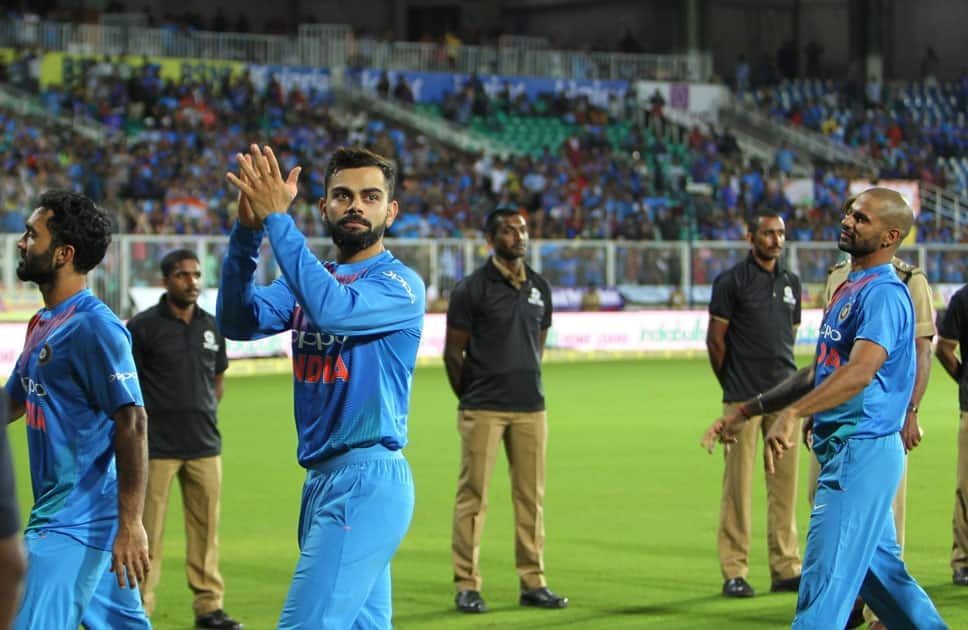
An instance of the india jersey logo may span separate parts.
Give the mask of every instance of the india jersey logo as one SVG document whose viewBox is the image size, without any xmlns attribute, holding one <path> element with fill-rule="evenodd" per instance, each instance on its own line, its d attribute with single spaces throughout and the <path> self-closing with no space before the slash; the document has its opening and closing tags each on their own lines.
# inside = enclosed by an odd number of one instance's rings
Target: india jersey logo
<svg viewBox="0 0 968 630">
<path fill-rule="evenodd" d="M 846 320 L 850 313 L 851 312 L 852 302 L 849 302 L 843 306 L 838 315 L 838 322 L 842 322 Z"/>
<path fill-rule="evenodd" d="M 37 361 L 38 365 L 44 365 L 49 362 L 52 357 L 52 350 L 49 344 L 44 344 L 39 353 Z"/>
</svg>

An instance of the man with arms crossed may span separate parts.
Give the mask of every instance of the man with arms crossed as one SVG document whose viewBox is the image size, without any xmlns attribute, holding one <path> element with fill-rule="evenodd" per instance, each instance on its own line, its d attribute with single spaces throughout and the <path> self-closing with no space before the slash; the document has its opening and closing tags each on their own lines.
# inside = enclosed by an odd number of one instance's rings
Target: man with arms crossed
<svg viewBox="0 0 968 630">
<path fill-rule="evenodd" d="M 216 317 L 223 334 L 232 339 L 253 339 L 292 330 L 294 389 L 299 462 L 307 471 L 299 522 L 300 555 L 278 628 L 390 628 L 392 616 L 390 562 L 408 528 L 413 513 L 414 489 L 409 467 L 401 449 L 406 445 L 409 398 L 424 314 L 425 286 L 420 277 L 385 250 L 382 236 L 399 213 L 394 197 L 395 169 L 387 159 L 363 149 L 337 149 L 325 173 L 326 197 L 320 200 L 320 210 L 338 249 L 337 261 L 323 265 L 310 250 L 287 211 L 297 193 L 298 166 L 283 180 L 273 151 L 252 145 L 249 155 L 239 155 L 240 175 L 228 174 L 228 180 L 240 190 L 239 220 L 232 233 L 222 270 Z M 253 280 L 260 244 L 267 233 L 282 276 L 266 287 L 256 287 Z"/>
<path fill-rule="evenodd" d="M 242 625 L 223 611 L 224 584 L 218 568 L 218 536 L 220 491 L 222 478 L 221 439 L 217 426 L 217 408 L 224 389 L 224 373 L 228 365 L 224 338 L 217 331 L 214 317 L 198 306 L 202 275 L 198 257 L 192 250 L 178 249 L 165 255 L 160 265 L 165 292 L 157 304 L 133 317 L 127 324 L 132 336 L 133 352 L 149 415 L 148 437 L 149 469 L 144 521 L 149 540 L 151 569 L 141 592 L 146 612 L 150 616 L 156 607 L 155 590 L 160 582 L 163 554 L 164 528 L 172 479 L 178 477 L 184 506 L 187 582 L 194 595 L 193 606 L 196 627 L 241 630 Z"/>
<path fill-rule="evenodd" d="M 956 351 L 960 346 L 959 355 L 968 345 L 968 287 L 962 287 L 951 298 L 940 324 L 939 336 L 936 352 L 939 361 L 950 376 L 959 384 L 959 406 L 961 411 L 958 438 L 957 484 L 953 517 L 953 544 L 951 562 L 953 584 L 961 586 L 968 586 L 968 374 Z"/>
<path fill-rule="evenodd" d="M 812 511 L 796 614 L 792 628 L 827 630 L 845 627 L 858 592 L 888 628 L 940 629 L 946 627 L 926 593 L 909 574 L 900 556 L 890 506 L 904 467 L 904 447 L 900 434 L 915 379 L 914 312 L 909 293 L 889 262 L 915 221 L 909 206 L 896 191 L 875 187 L 860 194 L 846 211 L 838 246 L 853 256 L 848 280 L 838 289 L 824 315 L 814 362 L 777 386 L 746 401 L 713 422 L 701 442 L 711 452 L 717 439 L 727 444 L 733 443 L 748 417 L 783 410 L 766 438 L 765 464 L 768 474 L 775 474 L 775 463 L 797 444 L 789 435 L 800 417 L 813 416 L 814 451 L 821 465 L 815 505 Z"/>
<path fill-rule="evenodd" d="M 455 507 L 452 546 L 457 611 L 468 613 L 484 613 L 488 609 L 480 593 L 479 550 L 486 513 L 488 485 L 498 449 L 503 440 L 509 463 L 515 517 L 516 563 L 521 590 L 519 604 L 554 610 L 567 607 L 568 600 L 548 590 L 543 563 L 544 530 L 543 509 L 547 422 L 541 376 L 541 360 L 552 313 L 551 291 L 547 282 L 524 263 L 528 240 L 527 221 L 516 209 L 498 207 L 488 215 L 485 227 L 486 239 L 494 254 L 491 258 L 454 288 L 448 310 L 444 360 L 450 384 L 459 401 L 458 427 L 461 437 L 461 463 Z"/>
<path fill-rule="evenodd" d="M 17 277 L 38 284 L 45 306 L 30 320 L 24 348 L 6 385 L 12 420 L 25 414 L 34 502 L 25 534 L 28 563 L 25 596 L 14 625 L 17 629 L 76 628 L 84 615 L 87 628 L 149 628 L 137 588 L 149 568 L 147 539 L 142 521 L 146 476 L 146 418 L 128 333 L 116 316 L 87 289 L 87 273 L 102 261 L 112 236 L 110 218 L 87 198 L 71 192 L 54 190 L 44 193 L 26 223 L 25 233 L 17 243 L 21 256 Z"/>
<path fill-rule="evenodd" d="M 801 285 L 798 277 L 781 266 L 779 260 L 785 240 L 784 222 L 777 214 L 767 211 L 749 219 L 747 237 L 752 249 L 744 261 L 719 275 L 714 282 L 709 308 L 710 317 L 707 334 L 707 346 L 711 365 L 723 389 L 724 411 L 728 411 L 739 402 L 773 386 L 795 372 L 794 349 L 796 331 L 801 319 Z M 751 533 L 751 504 L 752 482 L 758 435 L 769 431 L 777 418 L 774 414 L 752 416 L 737 437 L 737 442 L 726 449 L 718 539 L 720 566 L 724 582 L 722 594 L 727 597 L 752 597 L 755 591 L 746 580 Z M 801 567 L 795 509 L 797 485 L 798 458 L 795 454 L 781 462 L 775 475 L 767 477 L 768 551 L 773 592 L 797 591 Z"/>
</svg>

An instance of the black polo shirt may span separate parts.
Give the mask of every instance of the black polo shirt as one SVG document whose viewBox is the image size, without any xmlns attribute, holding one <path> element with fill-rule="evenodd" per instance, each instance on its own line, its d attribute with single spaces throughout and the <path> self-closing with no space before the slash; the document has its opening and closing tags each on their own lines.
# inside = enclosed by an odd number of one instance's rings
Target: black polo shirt
<svg viewBox="0 0 968 630">
<path fill-rule="evenodd" d="M 795 340 L 793 328 L 801 322 L 801 285 L 798 277 L 777 264 L 772 274 L 759 265 L 751 252 L 744 261 L 719 275 L 714 281 L 709 310 L 711 316 L 728 322 L 725 356 L 721 379 L 724 402 L 735 402 L 745 400 L 774 386 L 797 370 L 793 353 Z"/>
<path fill-rule="evenodd" d="M 541 332 L 551 326 L 552 303 L 550 286 L 541 276 L 525 265 L 526 279 L 520 289 L 516 289 L 500 272 L 489 259 L 485 264 L 463 280 L 453 290 L 447 313 L 447 326 L 470 332 L 462 373 L 460 409 L 531 412 L 544 410 L 545 406 L 541 376 Z"/>
<path fill-rule="evenodd" d="M 213 317 L 196 305 L 192 322 L 188 324 L 172 315 L 164 294 L 158 304 L 136 315 L 126 324 L 132 335 L 132 346 L 148 417 L 148 436 L 149 458 L 193 459 L 221 454 L 221 442 L 216 419 L 218 401 L 215 389 L 215 376 L 225 371 L 228 365 L 224 338 L 218 331 Z"/>
<path fill-rule="evenodd" d="M 968 356 L 966 349 L 968 345 L 968 284 L 957 291 L 950 299 L 947 307 L 939 325 L 938 332 L 939 337 L 949 340 L 958 342 L 962 359 L 962 368 L 959 383 L 959 406 L 961 411 L 968 411 L 968 368 L 964 368 L 965 362 L 964 357 Z"/>
</svg>

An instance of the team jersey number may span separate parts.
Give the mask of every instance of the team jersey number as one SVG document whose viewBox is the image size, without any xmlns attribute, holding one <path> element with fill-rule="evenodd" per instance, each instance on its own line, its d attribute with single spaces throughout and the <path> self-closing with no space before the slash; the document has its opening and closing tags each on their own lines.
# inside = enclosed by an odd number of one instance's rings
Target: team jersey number
<svg viewBox="0 0 968 630">
<path fill-rule="evenodd" d="M 46 432 L 46 422 L 43 407 L 30 401 L 25 401 L 26 415 L 26 425 L 38 430 Z"/>
<path fill-rule="evenodd" d="M 820 349 L 816 363 L 819 366 L 824 366 L 836 369 L 841 366 L 841 358 L 836 348 L 830 347 L 829 349 L 825 341 L 820 344 Z"/>
</svg>

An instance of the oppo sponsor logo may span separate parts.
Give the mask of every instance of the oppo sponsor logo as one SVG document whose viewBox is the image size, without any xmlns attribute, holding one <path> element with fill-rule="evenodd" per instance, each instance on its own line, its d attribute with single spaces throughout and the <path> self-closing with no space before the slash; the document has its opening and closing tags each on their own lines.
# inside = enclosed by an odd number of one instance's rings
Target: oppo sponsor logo
<svg viewBox="0 0 968 630">
<path fill-rule="evenodd" d="M 842 335 L 840 331 L 832 327 L 828 324 L 824 324 L 821 328 L 820 333 L 820 337 L 823 339 L 829 339 L 835 342 L 841 341 Z"/>
<path fill-rule="evenodd" d="M 117 372 L 110 374 L 108 378 L 109 382 L 123 382 L 128 380 L 137 379 L 137 372 Z"/>
<path fill-rule="evenodd" d="M 348 336 L 337 336 L 330 334 L 317 332 L 303 331 L 293 331 L 295 338 L 295 344 L 297 349 L 301 351 L 311 348 L 319 352 L 323 352 L 327 348 L 336 344 L 343 344 L 346 340 Z"/>
<path fill-rule="evenodd" d="M 47 396 L 47 391 L 45 386 L 29 377 L 24 376 L 20 378 L 22 387 L 27 394 L 34 394 L 38 396 Z"/>
</svg>

